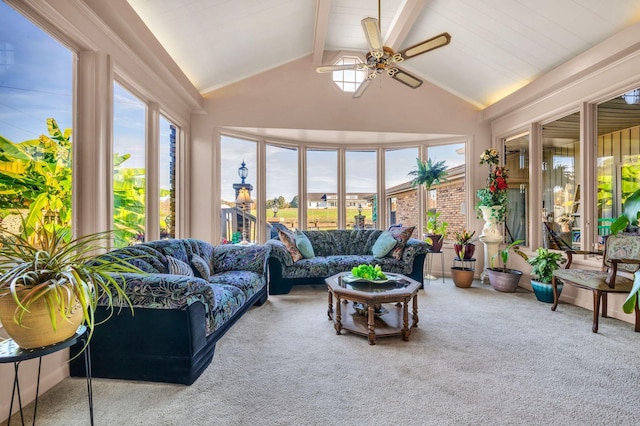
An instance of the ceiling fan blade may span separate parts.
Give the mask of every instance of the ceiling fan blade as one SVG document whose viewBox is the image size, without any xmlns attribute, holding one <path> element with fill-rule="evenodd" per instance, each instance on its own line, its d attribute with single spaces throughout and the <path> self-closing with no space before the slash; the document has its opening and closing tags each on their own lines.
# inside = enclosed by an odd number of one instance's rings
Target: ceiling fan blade
<svg viewBox="0 0 640 426">
<path fill-rule="evenodd" d="M 378 20 L 374 18 L 369 17 L 362 20 L 361 23 L 364 30 L 368 45 L 371 55 L 378 59 L 382 57 L 384 53 L 383 48 L 382 40 L 378 23 Z"/>
<path fill-rule="evenodd" d="M 336 65 L 320 66 L 316 68 L 316 72 L 321 73 L 326 73 L 335 71 L 348 70 L 353 70 L 364 69 L 367 65 L 360 63 L 358 64 Z"/>
<path fill-rule="evenodd" d="M 399 52 L 404 59 L 407 59 L 427 52 L 446 45 L 450 43 L 451 39 L 450 34 L 446 32 L 434 37 L 412 46 Z"/>
<path fill-rule="evenodd" d="M 370 78 L 366 78 L 360 85 L 353 95 L 353 98 L 357 98 L 361 97 L 364 92 L 373 79 Z"/>
<path fill-rule="evenodd" d="M 387 69 L 387 74 L 392 78 L 414 89 L 420 87 L 423 83 L 423 81 L 401 69 L 395 67 Z"/>
</svg>

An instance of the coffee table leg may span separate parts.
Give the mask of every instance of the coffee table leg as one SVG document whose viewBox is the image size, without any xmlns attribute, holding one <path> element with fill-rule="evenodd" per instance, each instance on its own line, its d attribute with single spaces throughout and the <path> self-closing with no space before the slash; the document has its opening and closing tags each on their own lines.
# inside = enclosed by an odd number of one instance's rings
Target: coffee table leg
<svg viewBox="0 0 640 426">
<path fill-rule="evenodd" d="M 410 331 L 408 324 L 408 300 L 403 301 L 403 324 L 402 333 L 403 341 L 409 341 Z"/>
<path fill-rule="evenodd" d="M 328 291 L 328 309 L 327 313 L 328 315 L 328 319 L 331 320 L 333 319 L 333 295 L 331 291 Z"/>
<path fill-rule="evenodd" d="M 417 295 L 414 295 L 413 300 L 413 322 L 412 327 L 418 327 L 419 318 L 418 313 L 418 302 Z"/>
<path fill-rule="evenodd" d="M 341 333 L 342 326 L 341 319 L 341 301 L 339 296 L 336 296 L 336 316 L 335 320 L 334 327 L 336 331 L 336 334 L 340 335 Z"/>
<path fill-rule="evenodd" d="M 369 344 L 371 345 L 375 345 L 376 336 L 375 333 L 375 308 L 374 304 L 369 304 L 368 307 L 368 336 Z"/>
</svg>

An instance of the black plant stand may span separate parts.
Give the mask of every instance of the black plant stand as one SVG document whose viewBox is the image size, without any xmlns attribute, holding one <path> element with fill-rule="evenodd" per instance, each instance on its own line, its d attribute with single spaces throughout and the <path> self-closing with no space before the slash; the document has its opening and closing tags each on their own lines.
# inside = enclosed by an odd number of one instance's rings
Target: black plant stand
<svg viewBox="0 0 640 426">
<path fill-rule="evenodd" d="M 89 405 L 90 419 L 90 424 L 94 425 L 93 416 L 93 404 L 91 374 L 91 363 L 90 348 L 87 344 L 87 330 L 85 326 L 80 326 L 74 335 L 70 338 L 62 342 L 40 348 L 32 349 L 24 349 L 19 347 L 12 339 L 8 339 L 0 343 L 0 363 L 14 363 L 14 377 L 13 388 L 9 410 L 9 417 L 6 426 L 10 426 L 11 420 L 11 413 L 13 409 L 14 398 L 17 394 L 22 426 L 24 423 L 23 408 L 21 398 L 18 372 L 21 361 L 39 358 L 35 402 L 34 402 L 33 425 L 35 425 L 37 410 L 39 388 L 42 357 L 54 353 L 71 346 L 79 342 L 83 342 L 86 346 L 84 353 L 84 360 L 87 371 L 87 392 Z"/>
</svg>

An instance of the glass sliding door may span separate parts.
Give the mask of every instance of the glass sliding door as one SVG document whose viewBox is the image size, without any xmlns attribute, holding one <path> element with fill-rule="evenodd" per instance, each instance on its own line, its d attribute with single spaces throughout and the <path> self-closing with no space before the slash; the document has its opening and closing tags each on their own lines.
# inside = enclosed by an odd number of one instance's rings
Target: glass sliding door
<svg viewBox="0 0 640 426">
<path fill-rule="evenodd" d="M 528 198 L 529 180 L 529 133 L 505 139 L 504 143 L 505 157 L 505 166 L 508 172 L 508 176 L 507 181 L 508 185 L 507 196 L 508 201 L 507 212 L 505 222 L 505 238 L 508 243 L 519 240 L 523 241 L 522 245 L 529 246 L 529 236 L 528 210 L 529 202 Z"/>
</svg>

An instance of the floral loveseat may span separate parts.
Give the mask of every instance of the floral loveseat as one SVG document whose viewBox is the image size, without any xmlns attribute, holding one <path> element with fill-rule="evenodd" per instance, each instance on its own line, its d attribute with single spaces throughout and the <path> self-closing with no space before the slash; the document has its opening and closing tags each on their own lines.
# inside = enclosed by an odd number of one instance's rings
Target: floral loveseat
<svg viewBox="0 0 640 426">
<path fill-rule="evenodd" d="M 132 263 L 148 274 L 124 274 L 126 291 L 134 307 L 134 315 L 127 306 L 115 311 L 109 320 L 96 327 L 90 344 L 93 377 L 112 378 L 192 384 L 210 363 L 213 357 L 216 343 L 233 324 L 253 305 L 261 305 L 267 300 L 267 263 L 270 247 L 262 245 L 241 246 L 235 245 L 213 245 L 194 239 L 175 239 L 154 241 L 112 251 L 108 254 L 138 256 Z M 71 360 L 71 376 L 85 376 L 85 368 L 81 356 Z M 95 320 L 99 321 L 110 316 L 106 308 L 98 306 Z M 72 347 L 72 355 L 83 347 Z"/>
<path fill-rule="evenodd" d="M 297 231 L 305 235 L 311 244 L 314 256 L 309 258 L 302 258 L 295 261 L 287 247 L 280 238 L 268 240 L 266 244 L 272 247 L 269 259 L 269 295 L 288 294 L 294 285 L 307 284 L 325 284 L 325 278 L 340 272 L 350 271 L 353 267 L 364 263 L 379 264 L 384 272 L 400 273 L 410 277 L 419 282 L 423 282 L 423 268 L 425 256 L 431 246 L 427 243 L 413 238 L 407 240 L 404 247 L 400 247 L 399 260 L 390 256 L 374 257 L 372 250 L 377 240 L 384 231 L 372 229 L 358 230 Z"/>
</svg>

